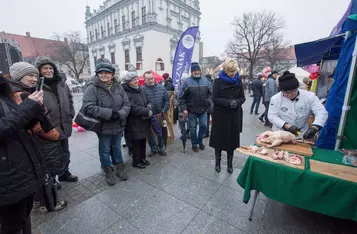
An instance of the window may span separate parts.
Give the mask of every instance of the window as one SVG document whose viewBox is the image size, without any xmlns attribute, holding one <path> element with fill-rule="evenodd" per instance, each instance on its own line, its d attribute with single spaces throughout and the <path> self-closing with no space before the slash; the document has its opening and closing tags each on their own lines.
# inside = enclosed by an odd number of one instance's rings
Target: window
<svg viewBox="0 0 357 234">
<path fill-rule="evenodd" d="M 126 25 L 125 16 L 122 16 L 122 23 L 123 31 L 127 30 L 126 29 Z"/>
<path fill-rule="evenodd" d="M 142 60 L 143 62 L 142 55 L 142 47 L 136 47 L 136 69 L 138 70 L 142 70 Z"/>
<path fill-rule="evenodd" d="M 146 7 L 142 7 L 142 24 L 146 24 L 147 20 L 146 22 Z"/>
<path fill-rule="evenodd" d="M 165 69 L 164 63 L 162 59 L 160 57 L 158 60 L 157 58 L 156 65 L 156 71 L 164 71 Z"/>
<path fill-rule="evenodd" d="M 104 59 L 104 54 L 103 55 L 102 53 L 101 58 Z"/>
<path fill-rule="evenodd" d="M 91 30 L 90 33 L 90 42 L 93 42 L 93 34 Z"/>
<path fill-rule="evenodd" d="M 97 61 L 97 57 L 95 55 L 94 57 L 94 66 L 96 66 Z"/>
<path fill-rule="evenodd" d="M 127 48 L 125 51 L 125 70 L 128 70 L 130 62 L 130 56 L 129 51 Z"/>
<path fill-rule="evenodd" d="M 116 18 L 114 21 L 114 30 L 115 34 L 119 32 L 118 21 Z"/>
<path fill-rule="evenodd" d="M 136 20 L 135 15 L 135 11 L 133 11 L 132 13 L 131 11 L 132 23 L 132 27 L 136 27 Z"/>
<path fill-rule="evenodd" d="M 95 39 L 98 40 L 98 34 L 99 36 L 98 32 L 98 31 L 99 30 L 95 29 Z"/>
<path fill-rule="evenodd" d="M 110 24 L 108 21 L 107 25 L 108 37 L 110 36 L 111 32 Z"/>
<path fill-rule="evenodd" d="M 111 52 L 111 60 L 112 64 L 115 64 L 116 63 L 115 58 L 115 52 Z"/>
<path fill-rule="evenodd" d="M 101 38 L 105 38 L 104 26 L 103 28 L 103 26 L 99 27 L 101 28 Z"/>
</svg>

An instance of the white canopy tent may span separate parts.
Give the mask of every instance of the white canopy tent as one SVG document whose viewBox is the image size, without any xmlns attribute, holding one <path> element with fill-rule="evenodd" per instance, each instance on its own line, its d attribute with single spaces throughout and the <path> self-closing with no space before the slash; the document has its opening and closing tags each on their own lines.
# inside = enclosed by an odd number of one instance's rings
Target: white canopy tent
<svg viewBox="0 0 357 234">
<path fill-rule="evenodd" d="M 303 82 L 304 77 L 309 78 L 310 74 L 310 73 L 299 67 L 294 67 L 290 69 L 289 72 L 294 73 L 296 77 L 299 81 L 299 82 Z"/>
</svg>

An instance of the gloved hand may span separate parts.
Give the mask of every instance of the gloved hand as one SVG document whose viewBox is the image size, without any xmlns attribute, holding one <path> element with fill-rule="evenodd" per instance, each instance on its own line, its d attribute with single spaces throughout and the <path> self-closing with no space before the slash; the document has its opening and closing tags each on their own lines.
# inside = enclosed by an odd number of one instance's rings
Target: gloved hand
<svg viewBox="0 0 357 234">
<path fill-rule="evenodd" d="M 317 128 L 312 126 L 313 127 L 309 127 L 307 131 L 304 133 L 303 138 L 306 139 L 311 139 L 315 136 L 318 131 L 318 129 Z"/>
<path fill-rule="evenodd" d="M 148 117 L 151 118 L 153 114 L 153 113 L 150 109 L 149 112 Z"/>
<path fill-rule="evenodd" d="M 293 124 L 291 127 L 287 129 L 287 131 L 295 135 L 299 135 L 298 134 L 299 129 L 295 126 Z"/>
<path fill-rule="evenodd" d="M 127 115 L 126 117 L 126 112 L 123 110 L 119 110 L 118 112 L 120 120 L 122 120 L 126 119 Z"/>
<path fill-rule="evenodd" d="M 236 101 L 235 100 L 231 100 L 230 103 L 230 108 L 235 109 L 233 108 L 237 108 L 237 104 L 238 105 Z"/>
<path fill-rule="evenodd" d="M 118 112 L 113 111 L 112 113 L 111 120 L 116 120 L 120 118 L 120 117 Z"/>
</svg>

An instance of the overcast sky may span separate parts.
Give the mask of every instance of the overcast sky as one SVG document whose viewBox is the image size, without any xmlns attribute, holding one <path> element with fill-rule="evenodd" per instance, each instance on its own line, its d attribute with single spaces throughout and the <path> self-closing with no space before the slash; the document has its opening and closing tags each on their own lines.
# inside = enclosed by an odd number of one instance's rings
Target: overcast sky
<svg viewBox="0 0 357 234">
<path fill-rule="evenodd" d="M 200 2 L 202 17 L 200 28 L 204 45 L 204 56 L 221 55 L 227 43 L 232 36 L 232 29 L 231 24 L 235 16 L 240 16 L 244 12 L 268 10 L 274 11 L 284 17 L 286 24 L 286 28 L 284 31 L 285 38 L 293 44 L 304 42 L 317 39 L 328 36 L 333 28 L 341 18 L 347 8 L 350 0 L 218 0 L 201 0 Z M 103 1 L 97 0 L 0 0 L 1 11 L 0 18 L 0 31 L 5 31 L 9 33 L 22 34 L 28 31 L 35 37 L 51 38 L 55 32 L 82 31 L 85 38 L 85 30 L 84 21 L 85 7 L 87 4 L 92 8 L 97 9 Z"/>
</svg>

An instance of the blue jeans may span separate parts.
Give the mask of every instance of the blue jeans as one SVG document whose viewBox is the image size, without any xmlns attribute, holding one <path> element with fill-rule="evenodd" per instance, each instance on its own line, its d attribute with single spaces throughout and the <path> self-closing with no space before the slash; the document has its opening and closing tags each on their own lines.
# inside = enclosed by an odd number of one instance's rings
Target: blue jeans
<svg viewBox="0 0 357 234">
<path fill-rule="evenodd" d="M 117 134 L 119 135 L 110 135 L 98 134 L 99 142 L 99 153 L 101 165 L 103 167 L 111 166 L 113 164 L 111 163 L 116 164 L 124 162 L 123 161 L 121 147 L 121 143 L 122 133 Z M 112 162 L 111 162 L 110 151 L 112 147 L 113 153 L 112 158 L 113 162 Z"/>
<path fill-rule="evenodd" d="M 202 144 L 203 137 L 206 131 L 207 127 L 207 112 L 205 112 L 201 114 L 188 113 L 188 122 L 190 134 L 191 142 L 192 146 L 196 146 L 200 144 Z M 199 120 L 199 127 L 198 136 L 197 133 L 197 123 Z"/>
<path fill-rule="evenodd" d="M 258 111 L 260 103 L 262 97 L 260 96 L 254 96 L 253 99 L 253 103 L 252 103 L 250 112 L 253 113 L 253 110 L 255 106 L 255 113 L 258 113 Z"/>
<path fill-rule="evenodd" d="M 157 136 L 158 142 L 158 146 L 156 143 L 155 138 L 151 131 L 150 132 L 148 139 L 148 142 L 150 146 L 151 150 L 151 152 L 155 152 L 156 153 L 164 149 L 164 142 L 163 137 L 161 137 Z"/>
</svg>

